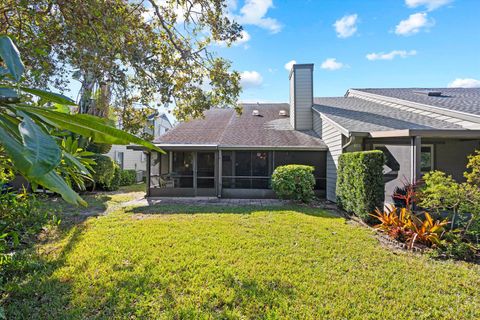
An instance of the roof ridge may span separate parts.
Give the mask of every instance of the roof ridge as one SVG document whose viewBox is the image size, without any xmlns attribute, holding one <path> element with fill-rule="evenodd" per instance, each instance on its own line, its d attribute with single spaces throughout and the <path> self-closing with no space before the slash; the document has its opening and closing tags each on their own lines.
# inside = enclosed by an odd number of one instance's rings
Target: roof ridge
<svg viewBox="0 0 480 320">
<path fill-rule="evenodd" d="M 237 113 L 235 109 L 230 109 L 234 112 L 232 112 L 229 120 L 225 126 L 223 128 L 222 132 L 219 137 L 218 141 L 218 145 L 220 145 L 224 142 L 223 141 L 227 128 L 231 123 L 233 118 Z"/>
</svg>

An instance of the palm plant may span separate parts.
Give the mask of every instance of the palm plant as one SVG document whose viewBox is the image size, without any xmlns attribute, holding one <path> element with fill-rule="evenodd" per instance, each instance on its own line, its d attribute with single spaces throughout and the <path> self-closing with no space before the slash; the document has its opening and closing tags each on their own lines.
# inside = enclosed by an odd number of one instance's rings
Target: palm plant
<svg viewBox="0 0 480 320">
<path fill-rule="evenodd" d="M 163 151 L 149 142 L 110 126 L 106 120 L 95 116 L 84 114 L 73 114 L 63 111 L 66 107 L 75 106 L 75 102 L 62 95 L 22 85 L 25 69 L 18 50 L 12 41 L 8 36 L 0 36 L 0 61 L 4 66 L 0 65 L 0 145 L 5 151 L 15 168 L 19 172 L 35 186 L 40 185 L 60 194 L 68 203 L 86 205 L 85 201 L 76 193 L 57 170 L 64 158 L 67 165 L 76 167 L 79 171 L 84 171 L 86 166 L 74 160 L 75 158 L 65 147 L 63 152 L 52 135 L 53 130 L 66 130 L 91 139 L 97 143 L 126 145 L 132 143 L 140 145 L 150 150 Z"/>
</svg>

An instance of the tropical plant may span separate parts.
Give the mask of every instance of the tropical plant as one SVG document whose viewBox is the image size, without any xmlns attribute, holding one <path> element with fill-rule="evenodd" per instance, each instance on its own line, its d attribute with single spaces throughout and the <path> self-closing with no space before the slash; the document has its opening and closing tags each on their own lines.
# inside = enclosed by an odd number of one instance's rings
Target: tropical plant
<svg viewBox="0 0 480 320">
<path fill-rule="evenodd" d="M 448 220 L 434 220 L 428 212 L 423 213 L 425 219 L 422 219 L 407 208 L 398 208 L 392 205 L 386 208 L 386 210 L 382 211 L 377 208 L 371 216 L 380 221 L 380 224 L 375 225 L 375 228 L 387 234 L 394 239 L 407 243 L 409 249 L 412 249 L 416 242 L 429 246 L 438 246 L 440 243 L 441 235 L 444 230 L 444 226 L 448 224 Z"/>
<path fill-rule="evenodd" d="M 78 146 L 78 140 L 73 138 L 72 136 L 62 138 L 61 142 L 62 160 L 56 170 L 64 179 L 70 187 L 80 190 L 85 190 L 85 181 L 93 181 L 91 173 L 93 170 L 92 166 L 95 165 L 95 160 L 91 157 L 95 154 L 92 152 L 86 151 Z"/>
<path fill-rule="evenodd" d="M 403 182 L 403 187 L 396 187 L 393 193 L 392 197 L 396 206 L 398 206 L 412 210 L 416 203 L 417 199 L 417 191 L 419 187 L 419 183 L 411 183 L 405 178 Z"/>
<path fill-rule="evenodd" d="M 0 57 L 3 64 L 0 68 L 0 143 L 11 160 L 12 166 L 33 184 L 42 186 L 62 195 L 67 202 L 86 205 L 85 201 L 74 191 L 56 170 L 60 164 L 62 159 L 62 150 L 51 135 L 52 130 L 66 130 L 90 138 L 99 143 L 116 144 L 126 144 L 135 143 L 153 150 L 162 151 L 151 143 L 112 127 L 107 124 L 105 120 L 94 116 L 83 114 L 71 114 L 49 108 L 54 105 L 75 106 L 74 102 L 65 96 L 22 85 L 22 76 L 24 72 L 24 67 L 17 49 L 9 37 L 0 35 Z M 63 155 L 70 160 L 74 158 L 71 154 L 65 151 Z M 79 170 L 84 170 L 73 160 L 70 164 L 77 165 Z"/>
<path fill-rule="evenodd" d="M 411 218 L 407 220 L 407 224 L 404 227 L 412 233 L 408 237 L 407 242 L 410 248 L 414 247 L 415 242 L 419 242 L 430 246 L 434 245 L 437 246 L 440 242 L 440 238 L 445 226 L 449 223 L 447 219 L 441 220 L 433 220 L 431 216 L 428 212 L 424 212 L 424 220 L 420 219 L 417 215 L 410 215 Z"/>
</svg>

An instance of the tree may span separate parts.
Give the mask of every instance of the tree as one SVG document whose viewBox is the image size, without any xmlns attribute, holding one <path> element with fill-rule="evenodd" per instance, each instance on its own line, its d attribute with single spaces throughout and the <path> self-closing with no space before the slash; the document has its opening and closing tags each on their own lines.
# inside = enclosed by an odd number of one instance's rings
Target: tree
<svg viewBox="0 0 480 320">
<path fill-rule="evenodd" d="M 212 107 L 233 106 L 240 110 L 236 103 L 240 90 L 238 72 L 230 71 L 230 62 L 211 53 L 211 43 L 220 41 L 229 44 L 241 37 L 241 26 L 229 19 L 226 13 L 226 0 L 37 0 L 33 2 L 20 0 L 4 0 L 0 7 L 0 32 L 11 36 L 25 55 L 26 66 L 32 82 L 41 87 L 51 84 L 60 89 L 65 89 L 68 79 L 73 75 L 82 82 L 80 107 L 82 112 L 97 115 L 102 108 L 93 97 L 98 93 L 110 99 L 114 105 L 121 105 L 124 92 L 136 92 L 141 104 L 148 105 L 154 100 L 160 105 L 175 103 L 174 114 L 179 120 L 202 116 L 204 111 Z"/>
<path fill-rule="evenodd" d="M 69 149 L 76 153 L 78 148 L 60 148 L 52 133 L 63 129 L 93 139 L 96 143 L 119 144 L 124 144 L 134 143 L 155 151 L 164 152 L 149 142 L 110 126 L 105 119 L 85 114 L 71 114 L 65 111 L 65 106 L 75 106 L 74 102 L 62 95 L 24 86 L 21 81 L 24 73 L 24 67 L 17 49 L 9 37 L 0 35 L 0 101 L 0 152 L 8 155 L 9 162 L 1 161 L 8 166 L 7 170 L 12 166 L 33 184 L 38 184 L 62 195 L 65 200 L 74 204 L 86 204 L 56 170 L 66 164 L 77 167 L 81 171 L 85 171 L 85 164 L 79 163 L 75 155 L 68 152 Z"/>
</svg>

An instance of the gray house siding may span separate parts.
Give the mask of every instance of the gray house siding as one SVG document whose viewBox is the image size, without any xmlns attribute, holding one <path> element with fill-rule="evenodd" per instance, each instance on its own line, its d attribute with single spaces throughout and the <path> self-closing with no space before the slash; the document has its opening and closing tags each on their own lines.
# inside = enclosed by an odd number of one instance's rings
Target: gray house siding
<svg viewBox="0 0 480 320">
<path fill-rule="evenodd" d="M 386 159 L 386 163 L 384 167 L 385 195 L 385 203 L 393 203 L 393 199 L 392 197 L 394 192 L 397 187 L 402 187 L 405 182 L 409 182 L 411 174 L 411 153 L 412 151 L 410 143 L 404 139 L 399 139 L 396 141 L 391 141 L 385 142 L 380 139 L 376 141 L 372 139 L 367 143 L 366 148 L 368 150 L 379 149 L 384 152 Z"/>
<path fill-rule="evenodd" d="M 290 107 L 289 111 L 290 121 L 290 126 L 291 124 L 292 128 L 295 128 L 295 82 L 295 73 L 292 73 L 290 79 L 290 98 L 289 103 Z"/>
<path fill-rule="evenodd" d="M 331 124 L 327 121 L 323 121 L 318 113 L 313 113 L 313 128 L 316 133 L 319 134 L 322 139 L 328 147 L 326 163 L 326 175 L 327 179 L 326 186 L 326 198 L 330 201 L 336 202 L 336 185 L 337 175 L 338 159 L 342 151 L 342 134 Z"/>
<path fill-rule="evenodd" d="M 467 157 L 480 147 L 480 143 L 478 140 L 472 141 L 450 140 L 446 140 L 445 143 L 434 144 L 434 159 L 435 169 L 443 171 L 451 175 L 458 181 L 465 181 L 463 174 L 466 170 L 466 165 L 468 161 Z M 425 145 L 429 143 L 428 140 L 424 140 Z"/>
<path fill-rule="evenodd" d="M 312 129 L 312 108 L 313 102 L 312 69 L 297 69 L 295 78 L 296 82 L 295 88 L 296 92 L 295 101 L 296 110 L 295 114 L 296 130 L 307 130 Z"/>
<path fill-rule="evenodd" d="M 294 65 L 290 77 L 290 117 L 292 127 L 297 130 L 312 130 L 312 121 L 313 89 L 313 64 L 302 64 L 300 65 Z"/>
</svg>

